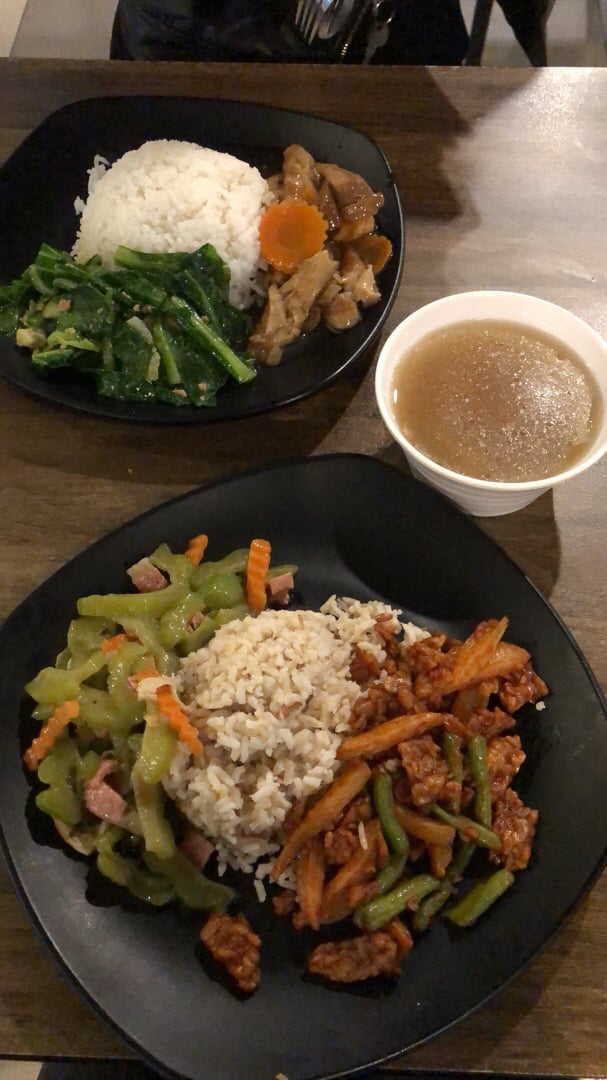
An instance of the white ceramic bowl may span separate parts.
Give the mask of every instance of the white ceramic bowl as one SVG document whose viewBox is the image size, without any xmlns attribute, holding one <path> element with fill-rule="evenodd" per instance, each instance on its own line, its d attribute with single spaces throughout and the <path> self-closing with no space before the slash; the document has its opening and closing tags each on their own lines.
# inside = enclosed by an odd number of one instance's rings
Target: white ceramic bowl
<svg viewBox="0 0 607 1080">
<path fill-rule="evenodd" d="M 466 511 L 477 516 L 500 516 L 522 508 L 555 485 L 578 475 L 598 460 L 607 450 L 607 344 L 590 326 L 570 312 L 550 302 L 529 295 L 503 291 L 476 291 L 451 295 L 433 302 L 414 312 L 398 325 L 385 342 L 378 359 L 375 381 L 376 398 L 383 421 L 404 452 L 414 475 L 427 484 L 439 490 Z M 465 476 L 440 465 L 419 451 L 401 432 L 395 420 L 391 398 L 391 388 L 395 368 L 406 353 L 428 333 L 454 323 L 480 319 L 505 320 L 547 333 L 575 351 L 594 376 L 602 397 L 602 416 L 599 429 L 585 456 L 574 466 L 552 477 L 521 483 L 488 481 Z"/>
</svg>

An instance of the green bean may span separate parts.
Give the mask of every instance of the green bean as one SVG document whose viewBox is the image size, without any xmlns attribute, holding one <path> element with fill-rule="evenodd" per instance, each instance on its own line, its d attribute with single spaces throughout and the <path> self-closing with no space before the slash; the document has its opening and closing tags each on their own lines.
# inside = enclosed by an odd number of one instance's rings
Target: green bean
<svg viewBox="0 0 607 1080">
<path fill-rule="evenodd" d="M 159 622 L 158 633 L 159 640 L 162 646 L 167 649 L 173 649 L 186 635 L 189 621 L 195 613 L 204 611 L 208 607 L 204 588 L 193 592 L 189 592 L 173 607 L 164 613 Z"/>
<path fill-rule="evenodd" d="M 159 674 L 169 675 L 175 673 L 178 667 L 178 660 L 175 655 L 164 649 L 160 642 L 158 635 L 158 622 L 154 619 L 148 619 L 129 617 L 124 617 L 121 623 L 124 630 L 138 639 L 145 648 L 146 652 L 152 656 Z"/>
<path fill-rule="evenodd" d="M 159 618 L 166 611 L 181 599 L 188 591 L 187 585 L 178 582 L 173 583 L 158 591 L 145 593 L 92 595 L 80 598 L 77 603 L 77 610 L 81 616 L 109 617 L 124 626 L 123 619 L 129 617 Z"/>
<path fill-rule="evenodd" d="M 480 846 L 496 850 L 501 850 L 501 840 L 497 834 L 480 823 L 460 815 L 452 815 L 436 804 L 431 804 L 428 809 L 434 814 L 461 834 L 464 839 L 471 840 Z"/>
<path fill-rule="evenodd" d="M 233 608 L 244 601 L 245 594 L 241 578 L 236 574 L 213 574 L 206 578 L 201 588 L 204 598 L 204 607 L 209 610 L 215 610 L 224 608 L 229 609 Z"/>
<path fill-rule="evenodd" d="M 209 615 L 203 617 L 202 621 L 195 629 L 187 634 L 179 646 L 179 650 L 181 654 L 186 655 L 197 650 L 207 643 L 214 635 L 218 627 L 218 623 Z"/>
<path fill-rule="evenodd" d="M 172 830 L 164 815 L 164 792 L 159 784 L 148 784 L 141 778 L 136 767 L 132 770 L 131 779 L 135 799 L 135 803 L 142 829 L 146 851 L 151 852 L 163 861 L 171 858 L 175 852 L 175 842 Z"/>
<path fill-rule="evenodd" d="M 395 815 L 393 795 L 393 781 L 391 775 L 387 773 L 378 773 L 374 781 L 373 794 L 375 807 L 388 848 L 394 854 L 407 857 L 409 847 L 409 843 L 407 835 L 400 824 Z"/>
<path fill-rule="evenodd" d="M 165 874 L 174 886 L 178 897 L 189 909 L 222 912 L 234 897 L 233 890 L 226 886 L 208 879 L 198 871 L 182 852 L 176 851 L 174 856 L 168 860 L 161 860 L 155 855 L 149 852 L 144 853 L 144 862 L 152 871 Z"/>
<path fill-rule="evenodd" d="M 420 905 L 413 918 L 413 927 L 418 932 L 423 932 L 428 928 L 429 924 L 451 897 L 456 885 L 460 880 L 475 850 L 475 845 L 467 841 L 463 841 L 447 869 L 438 890 L 425 898 Z"/>
<path fill-rule="evenodd" d="M 193 571 L 191 580 L 194 589 L 199 588 L 207 578 L 217 574 L 226 574 L 245 573 L 247 565 L 249 550 L 248 548 L 234 550 L 222 559 L 214 562 L 203 562 Z"/>
<path fill-rule="evenodd" d="M 106 618 L 91 618 L 79 617 L 71 621 L 68 629 L 67 640 L 68 647 L 73 657 L 76 662 L 86 659 L 94 651 L 100 649 L 104 636 L 113 636 L 116 632 L 116 627 L 114 623 Z"/>
<path fill-rule="evenodd" d="M 177 743 L 177 734 L 164 723 L 155 724 L 148 722 L 144 730 L 139 757 L 137 763 L 137 770 L 142 779 L 149 784 L 154 784 L 159 782 L 168 769 L 173 758 Z"/>
<path fill-rule="evenodd" d="M 479 734 L 475 734 L 469 740 L 467 746 L 467 757 L 469 768 L 475 783 L 475 800 L 474 807 L 476 820 L 485 826 L 490 828 L 492 823 L 492 809 L 490 781 L 487 762 L 487 744 L 485 738 Z"/>
<path fill-rule="evenodd" d="M 460 927 L 469 927 L 494 903 L 501 897 L 514 882 L 514 874 L 505 869 L 499 869 L 487 879 L 474 886 L 463 899 L 446 913 L 448 918 L 456 925 Z"/>
<path fill-rule="evenodd" d="M 115 652 L 109 656 L 107 664 L 108 671 L 107 682 L 108 691 L 112 700 L 123 717 L 126 725 L 130 726 L 143 718 L 145 710 L 145 705 L 143 701 L 139 701 L 137 695 L 128 684 L 128 678 L 133 672 L 137 663 L 142 660 L 146 652 L 145 647 L 139 643 L 127 641 Z"/>
<path fill-rule="evenodd" d="M 399 855 L 393 854 L 375 877 L 375 882 L 377 889 L 375 896 L 382 896 L 389 892 L 403 876 L 407 859 L 406 855 Z"/>
<path fill-rule="evenodd" d="M 458 790 L 450 802 L 450 809 L 452 813 L 459 814 L 461 807 L 461 787 L 463 779 L 463 762 L 461 750 L 461 741 L 458 735 L 448 731 L 444 731 L 443 736 L 442 745 L 443 755 L 447 764 L 453 780 L 458 784 Z"/>
<path fill-rule="evenodd" d="M 357 909 L 354 914 L 354 922 L 361 929 L 369 931 L 377 930 L 399 914 L 413 901 L 419 901 L 437 888 L 440 884 L 439 880 L 427 874 L 422 874 L 403 882 L 391 891 L 380 897 L 375 897 Z"/>
</svg>

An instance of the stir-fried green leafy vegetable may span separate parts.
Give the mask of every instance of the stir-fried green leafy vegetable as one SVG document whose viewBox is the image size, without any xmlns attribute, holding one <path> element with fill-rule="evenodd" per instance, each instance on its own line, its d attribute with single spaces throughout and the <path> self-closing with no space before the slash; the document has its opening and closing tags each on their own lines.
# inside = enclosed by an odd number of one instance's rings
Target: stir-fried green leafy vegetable
<svg viewBox="0 0 607 1080">
<path fill-rule="evenodd" d="M 159 907 L 175 899 L 196 910 L 222 911 L 232 898 L 232 890 L 203 876 L 179 847 L 195 831 L 166 797 L 162 783 L 180 740 L 205 759 L 196 729 L 181 708 L 170 677 L 179 668 L 180 658 L 207 643 L 221 625 L 254 612 L 247 602 L 249 548 L 237 549 L 218 561 L 201 562 L 207 537 L 196 537 L 186 554 L 175 553 L 164 543 L 128 571 L 135 586 L 149 591 L 87 596 L 77 602 L 78 615 L 69 625 L 66 644 L 53 667 L 43 668 L 24 688 L 36 704 L 33 714 L 41 729 L 24 755 L 25 766 L 36 773 L 42 786 L 34 798 L 38 809 L 52 818 L 61 837 L 81 854 L 94 856 L 98 871 L 139 899 Z M 273 578 L 296 573 L 295 566 L 271 566 L 264 579 L 269 594 Z"/>
<path fill-rule="evenodd" d="M 96 256 L 81 266 L 68 255 L 43 243 L 34 261 L 17 280 L 0 288 L 0 334 L 14 335 L 17 345 L 31 350 L 31 362 L 43 375 L 59 368 L 70 368 L 95 382 L 100 395 L 117 400 L 143 402 L 158 401 L 173 405 L 213 406 L 218 392 L 230 378 L 243 385 L 256 377 L 253 362 L 244 350 L 249 328 L 248 316 L 229 304 L 230 270 L 209 243 L 192 253 L 152 254 L 118 247 L 113 258 L 118 269 L 106 270 Z"/>
</svg>

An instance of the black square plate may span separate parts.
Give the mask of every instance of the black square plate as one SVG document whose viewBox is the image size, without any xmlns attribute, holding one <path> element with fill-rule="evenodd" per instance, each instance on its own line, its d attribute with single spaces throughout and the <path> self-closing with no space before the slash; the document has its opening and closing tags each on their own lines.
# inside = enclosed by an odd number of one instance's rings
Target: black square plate
<svg viewBox="0 0 607 1080">
<path fill-rule="evenodd" d="M 607 729 L 605 704 L 579 649 L 552 609 L 511 561 L 469 520 L 446 501 L 393 468 L 356 455 L 336 455 L 265 468 L 191 493 L 145 514 L 93 545 L 37 589 L 11 616 L 0 633 L 0 695 L 3 723 L 0 777 L 4 847 L 14 883 L 37 928 L 80 991 L 150 1064 L 164 1075 L 204 1080 L 270 1080 L 280 1071 L 291 1080 L 328 1079 L 380 1061 L 438 1033 L 486 1001 L 532 960 L 591 886 L 605 860 L 607 807 Z M 22 685 L 41 667 L 54 661 L 80 595 L 124 589 L 124 568 L 165 540 L 180 550 L 203 524 L 209 535 L 211 559 L 248 544 L 252 536 L 265 535 L 272 541 L 276 561 L 298 563 L 297 584 L 304 607 L 316 608 L 331 594 L 387 599 L 418 623 L 464 637 L 482 617 L 509 616 L 508 639 L 527 648 L 551 692 L 544 712 L 525 706 L 518 724 L 527 758 L 517 781 L 522 799 L 541 812 L 532 863 L 502 900 L 473 928 L 462 932 L 439 922 L 415 944 L 397 983 L 331 988 L 305 975 L 305 956 L 311 941 L 273 917 L 270 905 L 247 901 L 243 910 L 262 939 L 262 985 L 248 1001 L 240 1000 L 207 974 L 195 947 L 201 917 L 178 909 L 143 911 L 117 900 L 102 906 L 92 885 L 89 864 L 44 835 L 38 814 L 25 815 L 32 784 L 22 765 L 20 752 L 33 733 Z"/>
<path fill-rule="evenodd" d="M 78 229 L 73 200 L 86 197 L 88 171 L 97 153 L 111 162 L 150 139 L 185 139 L 242 158 L 268 176 L 280 169 L 283 150 L 292 143 L 302 144 L 317 160 L 329 161 L 362 174 L 375 191 L 383 192 L 385 203 L 377 218 L 378 229 L 391 240 L 394 252 L 377 280 L 382 294 L 379 304 L 365 310 L 357 327 L 337 335 L 323 325 L 289 346 L 279 367 L 259 369 L 257 378 L 247 386 L 228 385 L 221 391 L 213 408 L 118 402 L 98 396 L 93 385 L 66 371 L 51 377 L 40 376 L 10 338 L 0 338 L 0 377 L 40 398 L 99 416 L 143 422 L 189 424 L 254 415 L 299 400 L 332 383 L 375 342 L 397 294 L 404 254 L 404 232 L 400 202 L 388 162 L 374 142 L 352 128 L 303 114 L 259 105 L 208 99 L 140 96 L 90 99 L 70 104 L 51 115 L 25 140 L 0 171 L 0 283 L 4 283 L 19 275 L 34 258 L 42 241 L 64 250 L 71 250 Z"/>
</svg>

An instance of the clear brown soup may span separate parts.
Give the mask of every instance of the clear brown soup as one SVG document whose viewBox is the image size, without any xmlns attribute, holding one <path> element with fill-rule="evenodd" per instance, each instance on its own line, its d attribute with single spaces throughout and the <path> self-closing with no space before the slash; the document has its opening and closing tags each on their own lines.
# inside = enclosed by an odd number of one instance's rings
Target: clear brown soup
<svg viewBox="0 0 607 1080">
<path fill-rule="evenodd" d="M 576 353 L 547 334 L 510 322 L 491 320 L 465 321 L 430 333 L 403 356 L 394 373 L 392 388 L 393 412 L 400 430 L 417 449 L 444 467 L 465 475 L 490 481 L 523 482 L 550 477 L 568 469 L 583 457 L 593 440 L 600 421 L 601 401 L 597 384 Z"/>
</svg>

